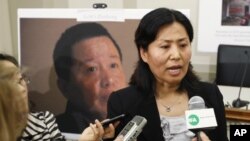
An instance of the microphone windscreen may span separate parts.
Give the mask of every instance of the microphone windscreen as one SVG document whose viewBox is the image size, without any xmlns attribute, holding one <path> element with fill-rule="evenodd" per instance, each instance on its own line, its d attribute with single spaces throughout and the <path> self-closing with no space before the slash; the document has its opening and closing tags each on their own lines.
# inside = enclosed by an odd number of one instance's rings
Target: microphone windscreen
<svg viewBox="0 0 250 141">
<path fill-rule="evenodd" d="M 201 109 L 205 109 L 206 107 L 205 108 L 205 103 L 202 97 L 198 96 L 195 96 L 191 97 L 188 104 L 189 106 L 189 110 Z"/>
</svg>

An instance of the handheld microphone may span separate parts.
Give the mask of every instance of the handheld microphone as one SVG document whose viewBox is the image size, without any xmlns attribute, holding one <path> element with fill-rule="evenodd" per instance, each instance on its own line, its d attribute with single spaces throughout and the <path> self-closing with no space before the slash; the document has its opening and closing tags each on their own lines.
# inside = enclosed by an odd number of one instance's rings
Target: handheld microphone
<svg viewBox="0 0 250 141">
<path fill-rule="evenodd" d="M 189 110 L 185 111 L 186 120 L 187 128 L 197 134 L 198 141 L 200 141 L 201 140 L 199 135 L 201 130 L 209 129 L 217 126 L 217 122 L 215 116 L 213 108 L 207 108 L 205 107 L 205 103 L 202 97 L 198 96 L 193 96 L 189 101 Z"/>
<path fill-rule="evenodd" d="M 118 136 L 122 135 L 123 137 L 123 141 L 132 141 L 136 140 L 137 137 L 141 132 L 144 126 L 146 125 L 147 121 L 144 117 L 140 116 L 136 115 L 138 116 L 136 116 L 128 123 L 126 125 L 118 135 Z"/>
<path fill-rule="evenodd" d="M 239 108 L 246 106 L 250 103 L 249 101 L 243 100 L 240 99 L 241 91 L 242 88 L 245 80 L 247 70 L 248 66 L 248 62 L 249 58 L 248 52 L 246 49 L 245 52 L 244 52 L 247 57 L 247 58 L 244 70 L 241 81 L 240 86 L 238 97 L 237 99 L 233 100 L 232 105 L 234 106 L 232 107 Z"/>
</svg>

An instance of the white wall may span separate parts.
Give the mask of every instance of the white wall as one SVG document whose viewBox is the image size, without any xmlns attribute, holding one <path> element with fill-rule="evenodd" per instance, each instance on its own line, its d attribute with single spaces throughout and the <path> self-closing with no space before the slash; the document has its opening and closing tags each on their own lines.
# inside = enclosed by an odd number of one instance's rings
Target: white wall
<svg viewBox="0 0 250 141">
<path fill-rule="evenodd" d="M 8 0 L 0 0 L 0 15 L 1 19 L 0 26 L 0 52 L 11 53 L 13 52 L 12 43 L 11 32 L 10 21 L 10 17 L 8 4 Z"/>
<path fill-rule="evenodd" d="M 222 94 L 223 94 L 224 102 L 225 104 L 230 103 L 228 104 L 232 105 L 233 100 L 237 99 L 239 94 L 240 89 L 239 87 L 225 86 L 220 85 L 219 88 Z M 246 88 L 244 87 L 241 89 L 240 98 L 242 100 L 250 101 L 250 95 L 249 97 L 250 92 L 250 88 Z M 243 108 L 245 108 L 244 106 Z"/>
</svg>

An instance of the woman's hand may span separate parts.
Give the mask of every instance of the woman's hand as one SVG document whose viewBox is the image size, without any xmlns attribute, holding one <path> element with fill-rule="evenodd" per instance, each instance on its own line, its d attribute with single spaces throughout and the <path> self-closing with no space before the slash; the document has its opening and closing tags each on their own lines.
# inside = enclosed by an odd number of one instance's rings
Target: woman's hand
<svg viewBox="0 0 250 141">
<path fill-rule="evenodd" d="M 211 141 L 205 133 L 201 131 L 199 134 L 200 135 L 201 141 Z M 197 137 L 196 137 L 191 140 L 193 141 L 197 141 Z"/>
<path fill-rule="evenodd" d="M 79 139 L 79 141 L 99 141 L 103 138 L 113 138 L 115 133 L 115 129 L 113 125 L 112 124 L 108 125 L 110 126 L 104 129 L 100 121 L 96 120 L 95 119 L 95 124 L 90 123 L 90 126 L 85 129 L 81 135 Z"/>
<path fill-rule="evenodd" d="M 113 141 L 123 141 L 124 137 L 121 135 L 120 135 Z"/>
</svg>

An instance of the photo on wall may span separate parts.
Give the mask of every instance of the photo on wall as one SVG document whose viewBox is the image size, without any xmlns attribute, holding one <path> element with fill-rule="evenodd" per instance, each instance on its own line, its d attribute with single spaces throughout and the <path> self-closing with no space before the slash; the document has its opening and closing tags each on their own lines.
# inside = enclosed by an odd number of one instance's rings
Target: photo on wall
<svg viewBox="0 0 250 141">
<path fill-rule="evenodd" d="M 249 46 L 250 42 L 250 28 L 249 21 L 250 16 L 249 14 L 250 0 L 209 0 L 211 1 L 204 0 L 200 0 L 199 5 L 198 29 L 197 44 L 197 48 L 199 52 L 212 53 L 216 53 L 220 44 L 224 44 L 240 46 L 241 45 L 245 46 Z"/>
<path fill-rule="evenodd" d="M 113 10 L 95 9 L 19 9 L 18 14 L 18 26 L 19 60 L 22 66 L 29 68 L 26 75 L 30 78 L 29 91 L 29 98 L 31 107 L 31 111 L 49 111 L 55 114 L 58 125 L 60 130 L 65 133 L 81 133 L 85 127 L 86 127 L 96 119 L 102 120 L 106 118 L 107 113 L 106 109 L 108 97 L 112 92 L 127 86 L 136 64 L 138 57 L 136 45 L 134 43 L 134 36 L 136 28 L 141 18 L 152 9 L 117 9 Z M 188 16 L 189 16 L 189 10 L 179 10 Z"/>
<path fill-rule="evenodd" d="M 227 26 L 250 26 L 250 9 L 249 11 L 250 5 L 250 0 L 223 0 L 222 3 L 222 19 L 221 24 Z"/>
<path fill-rule="evenodd" d="M 111 11 L 104 12 L 96 10 L 86 10 L 86 15 L 84 10 L 76 10 L 72 9 L 58 10 L 53 10 L 54 15 L 45 15 L 46 12 L 51 13 L 49 9 L 32 12 L 32 9 L 19 10 L 19 60 L 22 66 L 28 67 L 27 75 L 31 82 L 29 86 L 29 99 L 31 103 L 31 110 L 36 111 L 49 111 L 55 114 L 59 128 L 62 132 L 73 133 L 81 133 L 83 129 L 96 119 L 103 120 L 106 116 L 106 109 L 108 97 L 113 91 L 126 87 L 137 60 L 137 50 L 134 44 L 134 33 L 139 21 L 140 17 L 133 17 L 130 19 L 130 14 L 133 10 L 126 14 L 126 11 L 122 10 Z"/>
</svg>

